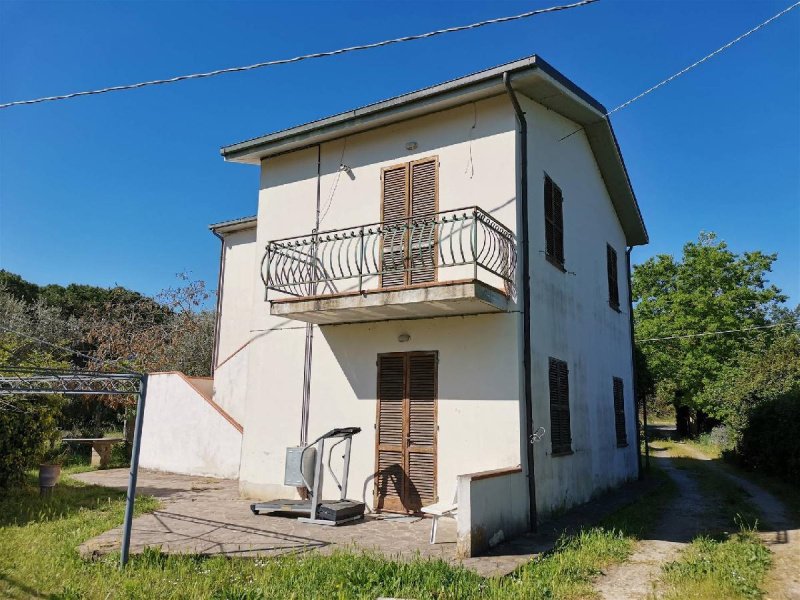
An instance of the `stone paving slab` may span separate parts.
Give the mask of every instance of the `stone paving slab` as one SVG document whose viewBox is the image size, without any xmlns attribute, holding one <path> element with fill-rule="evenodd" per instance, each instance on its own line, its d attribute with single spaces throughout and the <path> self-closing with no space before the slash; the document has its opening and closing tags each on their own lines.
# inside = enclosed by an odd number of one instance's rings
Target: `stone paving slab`
<svg viewBox="0 0 800 600">
<path fill-rule="evenodd" d="M 453 519 L 441 519 L 435 545 L 429 545 L 430 521 L 426 519 L 396 519 L 368 515 L 364 520 L 332 527 L 303 523 L 294 518 L 252 514 L 250 507 L 252 501 L 239 499 L 236 481 L 194 477 L 141 470 L 139 477 L 138 494 L 151 494 L 161 499 L 163 506 L 159 510 L 134 518 L 131 541 L 131 553 L 139 553 L 146 547 L 160 546 L 167 553 L 225 554 L 234 556 L 271 556 L 315 550 L 328 553 L 337 548 L 364 549 L 378 552 L 392 558 L 411 558 L 418 556 L 455 560 L 456 525 Z M 79 550 L 83 557 L 92 558 L 120 549 L 121 527 L 117 527 L 85 542 Z M 121 489 L 127 486 L 127 470 L 119 469 L 80 474 L 73 477 L 87 483 Z"/>
<path fill-rule="evenodd" d="M 562 532 L 577 530 L 636 500 L 652 486 L 651 482 L 634 482 L 601 497 L 541 526 L 538 534 L 529 534 L 499 545 L 483 556 L 460 560 L 456 556 L 456 524 L 454 519 L 445 518 L 440 521 L 436 545 L 429 544 L 430 519 L 395 519 L 369 515 L 362 521 L 329 527 L 299 522 L 295 519 L 265 515 L 253 515 L 249 508 L 251 501 L 240 499 L 236 481 L 140 470 L 138 494 L 160 497 L 163 506 L 155 512 L 134 518 L 130 552 L 139 553 L 146 547 L 158 547 L 168 553 L 224 554 L 231 556 L 267 556 L 314 551 L 329 553 L 337 548 L 372 550 L 392 559 L 409 559 L 417 556 L 442 559 L 465 567 L 485 577 L 504 576 L 551 548 Z M 83 558 L 92 559 L 120 548 L 121 526 L 88 540 L 78 549 Z M 116 469 L 78 474 L 73 477 L 86 483 L 121 489 L 127 488 L 127 469 Z"/>
</svg>

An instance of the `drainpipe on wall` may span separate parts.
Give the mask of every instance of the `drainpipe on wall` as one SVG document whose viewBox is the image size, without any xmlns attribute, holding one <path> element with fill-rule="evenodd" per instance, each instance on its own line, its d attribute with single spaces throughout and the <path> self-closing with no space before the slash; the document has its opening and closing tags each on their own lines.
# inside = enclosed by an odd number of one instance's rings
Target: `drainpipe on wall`
<svg viewBox="0 0 800 600">
<path fill-rule="evenodd" d="M 219 262 L 217 295 L 215 319 L 214 340 L 211 369 L 211 376 L 214 376 L 215 371 L 218 360 L 219 344 L 219 330 L 221 314 L 225 260 L 226 247 L 224 237 L 212 229 L 212 233 L 221 241 L 220 257 Z"/>
<path fill-rule="evenodd" d="M 503 81 L 515 113 L 518 129 L 518 145 L 519 195 L 521 211 L 521 232 L 520 246 L 522 277 L 522 287 L 521 300 L 522 308 L 523 366 L 523 393 L 525 428 L 526 435 L 524 445 L 526 449 L 530 528 L 533 532 L 537 530 L 536 488 L 534 462 L 534 436 L 531 361 L 531 311 L 528 195 L 527 121 L 512 86 L 509 73 L 504 72 Z"/>
<path fill-rule="evenodd" d="M 626 262 L 628 297 L 629 322 L 631 353 L 631 366 L 632 382 L 635 411 L 636 440 L 638 471 L 638 478 L 642 479 L 644 475 L 641 452 L 641 429 L 639 423 L 639 403 L 640 399 L 638 394 L 637 375 L 635 351 L 634 320 L 632 294 L 631 255 L 633 247 L 629 246 L 626 250 Z M 644 416 L 645 438 L 647 437 L 646 430 L 647 425 L 646 404 L 644 407 Z"/>
<path fill-rule="evenodd" d="M 303 386 L 302 397 L 300 442 L 300 446 L 306 446 L 308 439 L 309 416 L 311 389 L 311 376 L 313 345 L 313 324 L 306 324 L 305 339 Z M 321 145 L 317 144 L 316 201 L 315 226 L 313 231 L 314 235 L 313 256 L 311 266 L 311 277 L 312 281 L 316 279 L 316 253 L 317 249 L 316 238 L 320 225 L 321 191 Z M 316 283 L 310 283 L 308 291 L 310 295 L 316 295 Z"/>
</svg>

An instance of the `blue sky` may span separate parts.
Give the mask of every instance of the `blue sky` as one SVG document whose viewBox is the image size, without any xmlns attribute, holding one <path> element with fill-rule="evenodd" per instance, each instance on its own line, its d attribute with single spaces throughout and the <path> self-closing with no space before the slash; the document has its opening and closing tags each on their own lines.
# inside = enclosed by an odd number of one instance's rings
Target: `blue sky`
<svg viewBox="0 0 800 600">
<path fill-rule="evenodd" d="M 218 147 L 537 53 L 610 108 L 616 106 L 788 6 L 791 1 L 602 1 L 587 7 L 381 49 L 209 79 L 0 111 L 0 265 L 38 283 L 119 284 L 151 294 L 176 283 L 175 273 L 185 272 L 215 285 L 219 243 L 207 230 L 207 224 L 256 213 L 258 168 L 222 162 Z M 658 253 L 676 253 L 702 230 L 715 231 L 737 251 L 758 249 L 780 254 L 771 279 L 797 303 L 800 299 L 800 8 L 679 79 L 612 117 L 652 241 L 634 252 L 634 263 Z M 557 0 L 518 2 L 103 2 L 17 2 L 0 2 L 0 101 L 17 100 L 245 64 L 427 31 L 557 4 Z"/>
</svg>

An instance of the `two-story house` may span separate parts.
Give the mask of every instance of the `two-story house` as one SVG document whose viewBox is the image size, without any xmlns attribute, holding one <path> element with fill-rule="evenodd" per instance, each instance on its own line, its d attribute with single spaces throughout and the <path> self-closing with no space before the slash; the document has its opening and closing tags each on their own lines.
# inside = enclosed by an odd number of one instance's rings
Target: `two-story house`
<svg viewBox="0 0 800 600">
<path fill-rule="evenodd" d="M 257 216 L 211 226 L 223 242 L 213 399 L 239 416 L 243 431 L 239 472 L 241 494 L 254 498 L 296 497 L 297 490 L 283 485 L 285 451 L 337 426 L 357 426 L 350 465 L 350 492 L 376 511 L 408 511 L 453 496 L 459 476 L 465 476 L 460 503 L 472 492 L 472 522 L 502 520 L 506 534 L 526 528 L 546 514 L 581 502 L 637 475 L 638 436 L 634 395 L 627 248 L 647 243 L 647 233 L 605 108 L 543 60 L 534 56 L 221 149 L 225 161 L 255 165 L 261 170 Z M 471 536 L 487 536 L 489 532 L 472 527 Z"/>
</svg>

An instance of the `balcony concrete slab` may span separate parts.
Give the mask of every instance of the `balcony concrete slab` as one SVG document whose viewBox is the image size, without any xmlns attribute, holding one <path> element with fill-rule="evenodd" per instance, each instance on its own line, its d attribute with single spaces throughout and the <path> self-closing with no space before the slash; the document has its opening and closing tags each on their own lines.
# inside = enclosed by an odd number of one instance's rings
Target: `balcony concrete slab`
<svg viewBox="0 0 800 600">
<path fill-rule="evenodd" d="M 503 312 L 509 310 L 509 300 L 506 294 L 487 284 L 476 280 L 443 282 L 399 288 L 380 289 L 332 295 L 275 300 L 271 303 L 270 314 L 318 325 L 423 318 Z"/>
</svg>

